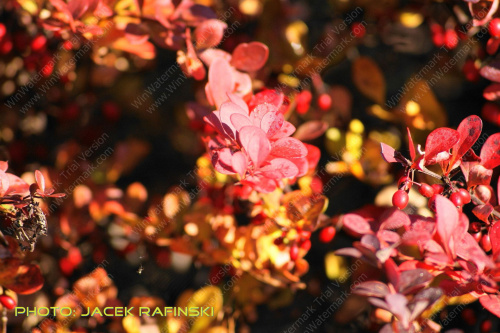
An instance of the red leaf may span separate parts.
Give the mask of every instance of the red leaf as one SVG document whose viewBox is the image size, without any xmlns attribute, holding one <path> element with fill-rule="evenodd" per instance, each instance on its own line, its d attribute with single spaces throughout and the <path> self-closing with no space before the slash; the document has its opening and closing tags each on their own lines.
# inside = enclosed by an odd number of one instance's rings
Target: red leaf
<svg viewBox="0 0 500 333">
<path fill-rule="evenodd" d="M 294 177 L 298 174 L 299 170 L 295 164 L 288 160 L 283 158 L 275 158 L 270 161 L 270 164 L 260 168 L 260 172 L 261 171 L 265 177 L 273 179 L 290 178 Z"/>
<path fill-rule="evenodd" d="M 2 171 L 6 172 L 8 169 L 8 162 L 6 161 L 0 161 L 0 171 Z"/>
<path fill-rule="evenodd" d="M 484 222 L 489 223 L 488 219 L 490 215 L 493 211 L 494 207 L 488 203 L 487 204 L 475 206 L 472 211 L 477 218 Z"/>
<path fill-rule="evenodd" d="M 249 117 L 245 115 L 239 113 L 235 113 L 230 116 L 231 123 L 234 128 L 238 131 L 243 127 L 248 126 L 253 126 L 253 124 Z"/>
<path fill-rule="evenodd" d="M 3 197 L 8 191 L 10 185 L 9 178 L 4 172 L 0 172 L 0 197 Z"/>
<path fill-rule="evenodd" d="M 396 229 L 403 226 L 409 226 L 411 223 L 409 216 L 403 211 L 395 207 L 392 207 L 383 214 L 380 219 L 382 222 L 380 229 Z"/>
<path fill-rule="evenodd" d="M 414 143 L 410 132 L 410 129 L 407 127 L 408 142 L 409 146 L 410 156 L 412 161 L 414 161 L 416 156 Z"/>
<path fill-rule="evenodd" d="M 457 256 L 465 260 L 472 262 L 477 266 L 479 273 L 483 272 L 485 267 L 494 267 L 492 260 L 486 255 L 479 245 L 475 240 L 471 234 L 465 233 L 456 248 L 457 250 Z"/>
<path fill-rule="evenodd" d="M 222 39 L 224 31 L 227 27 L 227 24 L 219 20 L 215 19 L 211 19 L 204 21 L 199 25 L 198 25 L 194 32 L 194 37 L 196 44 L 196 49 L 210 48 L 214 47 L 218 45 Z"/>
<path fill-rule="evenodd" d="M 294 135 L 295 138 L 301 141 L 307 141 L 312 140 L 322 135 L 328 128 L 328 124 L 324 121 L 315 120 L 311 120 L 303 124 L 299 127 Z"/>
<path fill-rule="evenodd" d="M 281 128 L 284 122 L 284 118 L 282 114 L 270 111 L 263 116 L 260 124 L 260 128 L 265 132 L 266 132 L 268 138 L 270 138 L 274 136 Z"/>
<path fill-rule="evenodd" d="M 399 281 L 400 271 L 398 267 L 392 259 L 388 259 L 384 264 L 384 267 L 388 278 L 390 282 L 394 287 L 398 287 Z"/>
<path fill-rule="evenodd" d="M 500 296 L 498 295 L 484 295 L 479 298 L 480 304 L 490 312 L 498 317 L 500 317 Z"/>
<path fill-rule="evenodd" d="M 479 137 L 482 129 L 482 121 L 477 115 L 473 115 L 464 119 L 460 124 L 457 130 L 460 136 L 459 140 L 453 148 L 452 153 L 452 157 L 449 163 L 450 164 L 450 168 L 454 166 L 455 162 L 459 160 L 462 156 L 466 154 L 469 150 L 472 147 Z"/>
<path fill-rule="evenodd" d="M 389 163 L 394 163 L 399 161 L 394 157 L 395 153 L 395 149 L 390 146 L 384 143 L 381 143 L 381 154 L 384 160 Z"/>
<path fill-rule="evenodd" d="M 358 235 L 370 234 L 374 234 L 373 233 L 369 224 L 364 218 L 356 214 L 347 214 L 343 216 L 342 221 L 344 227 L 349 230 Z"/>
<path fill-rule="evenodd" d="M 378 281 L 366 281 L 368 282 L 364 282 L 354 287 L 353 292 L 359 295 L 370 297 L 370 296 L 382 298 L 386 296 L 390 292 L 389 289 L 386 284 L 383 283 Z"/>
<path fill-rule="evenodd" d="M 414 294 L 418 290 L 424 287 L 431 282 L 434 276 L 424 269 L 418 268 L 417 269 L 404 271 L 400 274 L 397 288 L 400 293 L 405 294 Z"/>
<path fill-rule="evenodd" d="M 214 102 L 217 108 L 224 102 L 228 100 L 227 93 L 232 93 L 234 86 L 234 82 L 231 68 L 229 64 L 225 59 L 221 58 L 216 58 L 212 63 L 209 69 L 208 77 L 210 88 L 210 92 Z"/>
<path fill-rule="evenodd" d="M 39 188 L 43 193 L 45 190 L 45 180 L 43 174 L 38 170 L 35 171 L 35 176 L 36 182 L 39 187 Z"/>
<path fill-rule="evenodd" d="M 490 184 L 493 171 L 482 166 L 483 165 L 476 164 L 470 168 L 467 179 L 467 184 L 468 188 L 479 185 L 488 185 Z"/>
<path fill-rule="evenodd" d="M 461 244 L 455 244 L 452 237 L 456 228 L 458 227 L 459 223 L 459 217 L 457 209 L 451 201 L 441 195 L 437 195 L 435 200 L 436 212 L 436 231 L 439 236 L 444 247 L 447 253 L 454 258 L 456 257 L 455 246 L 459 246 Z"/>
<path fill-rule="evenodd" d="M 253 42 L 249 43 L 245 43 L 239 44 L 233 52 L 232 57 L 231 64 L 238 69 L 249 72 L 255 71 L 259 69 L 264 65 L 267 60 L 269 54 L 269 50 L 267 46 L 259 42 Z"/>
<path fill-rule="evenodd" d="M 295 132 L 296 128 L 295 129 L 294 125 L 287 121 L 284 121 L 283 125 L 282 126 L 278 132 L 271 138 L 274 140 L 276 140 L 281 138 L 288 137 Z"/>
<path fill-rule="evenodd" d="M 244 126 L 239 132 L 239 139 L 241 144 L 245 149 L 248 155 L 256 167 L 260 167 L 269 154 L 271 149 L 271 146 L 265 134 L 261 129 L 254 126 Z"/>
<path fill-rule="evenodd" d="M 480 156 L 481 160 L 481 165 L 488 169 L 493 169 L 500 164 L 500 132 L 492 135 L 487 139 L 482 148 Z"/>
<path fill-rule="evenodd" d="M 291 158 L 299 158 L 307 156 L 308 151 L 304 144 L 298 140 L 290 137 L 285 137 L 287 138 L 282 138 L 273 143 L 272 146 L 271 155 L 278 157 Z"/>
<path fill-rule="evenodd" d="M 254 95 L 249 102 L 249 106 L 250 110 L 252 110 L 257 106 L 264 103 L 272 104 L 273 105 L 278 109 L 282 106 L 284 100 L 284 96 L 282 92 L 278 93 L 278 92 L 279 91 L 266 89 Z"/>
<path fill-rule="evenodd" d="M 425 146 L 425 159 L 426 163 L 432 164 L 434 162 L 433 160 L 439 153 L 448 151 L 459 141 L 460 137 L 459 133 L 451 128 L 438 128 L 431 132 L 427 138 Z"/>
<path fill-rule="evenodd" d="M 31 294 L 37 291 L 42 288 L 44 282 L 43 277 L 38 266 L 34 265 L 20 265 L 14 279 L 15 280 L 7 282 L 4 286 L 10 289 L 19 294 Z"/>
<path fill-rule="evenodd" d="M 500 223 L 498 222 L 497 222 L 490 228 L 489 233 L 493 254 L 493 258 L 496 258 L 497 256 L 500 252 Z"/>
</svg>

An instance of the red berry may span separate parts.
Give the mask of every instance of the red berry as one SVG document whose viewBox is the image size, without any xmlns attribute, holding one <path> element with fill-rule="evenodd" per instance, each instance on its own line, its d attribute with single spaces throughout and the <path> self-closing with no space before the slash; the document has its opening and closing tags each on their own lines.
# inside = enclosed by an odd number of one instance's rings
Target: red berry
<svg viewBox="0 0 500 333">
<path fill-rule="evenodd" d="M 498 125 L 500 125 L 500 108 L 497 104 L 493 103 L 485 103 L 483 106 L 481 113 L 482 117 L 492 123 Z"/>
<path fill-rule="evenodd" d="M 492 247 L 491 240 L 489 234 L 484 234 L 481 239 L 480 244 L 484 251 L 487 252 L 491 251 Z"/>
<path fill-rule="evenodd" d="M 432 34 L 432 38 L 433 44 L 437 47 L 441 47 L 444 45 L 445 41 L 444 33 L 442 32 L 437 32 Z"/>
<path fill-rule="evenodd" d="M 299 249 L 297 245 L 298 244 L 293 244 L 290 249 L 290 258 L 292 261 L 296 261 L 298 258 Z"/>
<path fill-rule="evenodd" d="M 326 227 L 321 230 L 319 236 L 319 240 L 323 243 L 327 243 L 333 240 L 336 234 L 336 229 L 332 226 L 328 226 L 330 227 Z"/>
<path fill-rule="evenodd" d="M 115 103 L 109 101 L 103 103 L 102 108 L 103 113 L 106 119 L 113 122 L 119 120 L 121 116 L 121 111 L 118 105 Z"/>
<path fill-rule="evenodd" d="M 464 204 L 462 197 L 458 192 L 455 192 L 451 194 L 450 199 L 455 206 L 459 207 L 463 206 L 463 202 Z"/>
<path fill-rule="evenodd" d="M 481 223 L 476 221 L 477 222 L 472 222 L 469 226 L 468 231 L 472 233 L 476 233 L 480 231 L 482 226 Z"/>
<path fill-rule="evenodd" d="M 486 50 L 489 55 L 492 55 L 496 53 L 500 45 L 500 39 L 499 39 L 495 37 L 492 37 L 488 39 L 486 46 Z"/>
<path fill-rule="evenodd" d="M 398 207 L 399 209 L 403 209 L 407 206 L 409 199 L 409 197 L 407 193 L 403 190 L 399 190 L 395 192 L 392 198 L 392 202 L 394 206 Z"/>
<path fill-rule="evenodd" d="M 300 248 L 307 252 L 308 251 L 310 250 L 311 246 L 311 241 L 308 239 L 305 240 L 300 243 Z"/>
<path fill-rule="evenodd" d="M 428 205 L 429 209 L 434 212 L 436 212 L 435 204 L 436 196 L 437 195 L 433 195 L 430 199 L 429 197 Z"/>
<path fill-rule="evenodd" d="M 301 238 L 305 240 L 310 238 L 311 234 L 311 232 L 310 231 L 306 231 L 304 230 L 300 232 Z"/>
<path fill-rule="evenodd" d="M 299 114 L 304 114 L 308 111 L 312 99 L 312 95 L 310 91 L 306 90 L 304 90 L 296 96 L 296 109 Z"/>
<path fill-rule="evenodd" d="M 469 81 L 474 82 L 479 81 L 480 77 L 479 71 L 475 64 L 474 60 L 470 59 L 468 59 L 465 63 L 462 69 L 466 79 Z"/>
<path fill-rule="evenodd" d="M 321 94 L 318 99 L 318 105 L 321 110 L 326 111 L 330 109 L 332 102 L 331 96 L 325 93 L 323 94 Z"/>
<path fill-rule="evenodd" d="M 474 310 L 467 308 L 462 311 L 462 317 L 466 323 L 466 324 L 470 326 L 475 325 L 476 321 L 476 316 Z"/>
<path fill-rule="evenodd" d="M 500 37 L 500 18 L 495 18 L 491 20 L 489 24 L 489 32 L 491 36 L 496 37 Z"/>
<path fill-rule="evenodd" d="M 31 41 L 31 47 L 32 51 L 37 52 L 42 51 L 45 49 L 47 42 L 46 36 L 40 35 L 36 37 Z"/>
<path fill-rule="evenodd" d="M 463 204 L 467 204 L 471 202 L 471 196 L 469 192 L 467 190 L 463 189 L 459 189 L 458 193 L 459 193 L 462 198 Z"/>
<path fill-rule="evenodd" d="M 4 24 L 0 23 L 0 40 L 3 39 L 3 38 L 6 34 L 6 28 Z"/>
<path fill-rule="evenodd" d="M 62 273 L 66 276 L 70 276 L 73 272 L 75 268 L 75 266 L 71 261 L 71 260 L 66 257 L 64 257 L 59 260 L 59 266 Z"/>
<path fill-rule="evenodd" d="M 434 189 L 429 184 L 423 183 L 422 183 L 419 189 L 419 193 L 426 197 L 430 198 L 431 197 L 434 195 Z"/>
<path fill-rule="evenodd" d="M 480 231 L 476 233 L 473 233 L 472 235 L 474 239 L 475 239 L 477 243 L 480 243 L 482 236 L 482 232 Z"/>
<path fill-rule="evenodd" d="M 444 189 L 444 186 L 443 186 L 439 184 L 433 184 L 432 187 L 435 193 L 435 194 L 439 194 L 443 193 Z"/>
<path fill-rule="evenodd" d="M 283 239 L 284 241 L 283 237 L 279 237 L 274 240 L 274 244 L 278 246 L 282 244 L 283 244 Z"/>
<path fill-rule="evenodd" d="M 71 42 L 72 41 L 67 40 L 63 42 L 62 46 L 65 50 L 69 51 L 72 50 L 73 46 Z"/>
<path fill-rule="evenodd" d="M 67 257 L 70 261 L 75 267 L 81 264 L 81 263 L 83 259 L 80 251 L 78 247 L 71 247 L 68 252 Z"/>
<path fill-rule="evenodd" d="M 486 320 L 482 322 L 480 328 L 481 332 L 484 333 L 490 332 L 492 328 L 492 322 L 490 320 Z"/>
<path fill-rule="evenodd" d="M 450 49 L 454 49 L 458 44 L 459 39 L 457 34 L 455 30 L 453 29 L 447 29 L 444 36 L 444 41 L 446 48 Z"/>
<path fill-rule="evenodd" d="M 359 22 L 356 22 L 351 25 L 351 30 L 353 34 L 356 38 L 363 38 L 366 33 L 366 29 L 364 25 L 363 24 Z"/>
<path fill-rule="evenodd" d="M 7 295 L 0 295 L 0 302 L 5 308 L 9 310 L 13 309 L 16 305 L 16 301 L 11 297 Z"/>
<path fill-rule="evenodd" d="M 8 54 L 12 49 L 13 47 L 13 43 L 12 41 L 8 36 L 0 41 L 0 53 L 4 55 Z"/>
</svg>

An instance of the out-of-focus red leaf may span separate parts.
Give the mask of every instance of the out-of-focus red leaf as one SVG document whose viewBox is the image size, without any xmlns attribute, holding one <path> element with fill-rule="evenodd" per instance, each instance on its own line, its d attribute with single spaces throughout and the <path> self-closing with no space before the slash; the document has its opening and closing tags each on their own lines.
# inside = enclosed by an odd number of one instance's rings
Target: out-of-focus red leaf
<svg viewBox="0 0 500 333">
<path fill-rule="evenodd" d="M 3 197 L 8 191 L 10 185 L 9 180 L 9 178 L 5 172 L 0 172 L 0 197 Z"/>
<path fill-rule="evenodd" d="M 369 224 L 364 218 L 356 214 L 347 214 L 343 216 L 342 221 L 344 227 L 358 235 L 371 234 L 373 233 Z"/>
<path fill-rule="evenodd" d="M 125 36 L 131 44 L 135 44 L 139 45 L 145 43 L 149 38 L 149 30 L 145 24 L 142 24 L 128 23 L 124 31 L 125 32 Z"/>
<path fill-rule="evenodd" d="M 229 62 L 231 61 L 231 54 L 228 53 L 220 49 L 210 48 L 198 53 L 199 58 L 208 66 L 211 66 L 212 62 L 216 60 L 218 58 L 222 58 Z"/>
<path fill-rule="evenodd" d="M 460 241 L 459 245 L 456 248 L 458 256 L 463 259 L 472 262 L 477 266 L 479 273 L 483 272 L 485 267 L 495 267 L 490 257 L 487 256 L 475 240 L 471 234 L 465 233 Z"/>
<path fill-rule="evenodd" d="M 40 270 L 38 266 L 34 265 L 21 265 L 18 269 L 15 278 L 7 283 L 4 284 L 4 286 L 10 289 L 19 294 L 31 294 L 37 291 L 42 288 L 44 281 L 43 277 Z"/>
<path fill-rule="evenodd" d="M 411 314 L 407 307 L 408 301 L 406 297 L 401 294 L 388 294 L 385 298 L 390 310 L 399 320 L 404 327 L 408 327 Z"/>
<path fill-rule="evenodd" d="M 8 169 L 8 162 L 6 161 L 0 161 L 0 171 L 6 172 Z"/>
<path fill-rule="evenodd" d="M 448 151 L 458 142 L 460 138 L 460 134 L 456 131 L 452 129 L 441 127 L 443 128 L 438 128 L 433 131 L 428 135 L 425 146 L 425 157 L 424 155 L 426 165 L 436 163 L 434 160 L 439 153 Z"/>
<path fill-rule="evenodd" d="M 366 281 L 368 282 L 363 282 L 357 286 L 353 289 L 353 292 L 359 295 L 370 297 L 371 296 L 375 297 L 384 298 L 390 292 L 389 289 L 386 284 L 383 283 L 378 281 Z"/>
<path fill-rule="evenodd" d="M 300 125 L 293 137 L 301 141 L 307 141 L 312 140 L 322 135 L 328 128 L 328 123 L 318 120 L 312 120 Z"/>
<path fill-rule="evenodd" d="M 442 243 L 447 253 L 451 255 L 454 258 L 456 255 L 455 246 L 460 244 L 455 244 L 452 238 L 455 230 L 458 226 L 459 222 L 459 217 L 457 209 L 451 201 L 441 195 L 437 195 L 435 200 L 436 212 L 436 231 L 439 236 Z"/>
<path fill-rule="evenodd" d="M 227 28 L 227 24 L 219 20 L 215 19 L 211 19 L 204 21 L 199 25 L 196 28 L 194 32 L 194 39 L 196 43 L 196 49 L 211 48 L 217 46 L 220 42 L 223 36 L 223 31 Z"/>
<path fill-rule="evenodd" d="M 500 63 L 499 61 L 496 61 L 484 66 L 480 69 L 480 75 L 487 79 L 491 81 L 498 82 L 500 82 Z"/>
<path fill-rule="evenodd" d="M 484 295 L 479 298 L 480 304 L 490 312 L 498 317 L 500 317 L 500 296 L 498 295 Z"/>
<path fill-rule="evenodd" d="M 267 60 L 269 54 L 269 50 L 267 46 L 259 42 L 252 42 L 250 43 L 243 43 L 238 45 L 233 52 L 232 57 L 231 64 L 236 68 L 243 71 L 250 72 L 255 71 L 259 69 L 264 65 Z"/>
<path fill-rule="evenodd" d="M 45 179 L 42 173 L 38 170 L 36 170 L 35 173 L 35 177 L 37 184 L 38 185 L 40 190 L 43 192 L 45 191 Z"/>
<path fill-rule="evenodd" d="M 267 89 L 254 95 L 251 99 L 248 104 L 250 111 L 251 111 L 257 106 L 264 103 L 268 103 L 274 105 L 278 109 L 280 109 L 283 103 L 284 99 L 284 94 L 275 90 Z"/>
<path fill-rule="evenodd" d="M 493 101 L 498 100 L 500 97 L 500 84 L 498 83 L 493 83 L 484 89 L 483 93 L 483 97 L 488 100 Z"/>
<path fill-rule="evenodd" d="M 67 5 L 68 9 L 71 13 L 74 19 L 77 19 L 81 17 L 88 9 L 89 5 L 89 1 L 87 0 L 70 0 Z"/>
<path fill-rule="evenodd" d="M 488 169 L 493 169 L 499 165 L 500 165 L 500 133 L 496 133 L 488 137 L 481 150 L 480 159 L 481 157 L 481 165 Z"/>
<path fill-rule="evenodd" d="M 395 149 L 390 146 L 384 143 L 381 143 L 381 154 L 384 160 L 389 163 L 394 163 L 399 161 L 394 157 L 395 153 Z"/>
<path fill-rule="evenodd" d="M 399 283 L 397 287 L 399 292 L 403 294 L 408 294 L 413 293 L 429 284 L 434 276 L 424 269 L 418 268 L 413 270 L 407 270 L 400 273 L 399 279 Z"/>
<path fill-rule="evenodd" d="M 403 226 L 409 226 L 411 223 L 409 216 L 403 211 L 395 207 L 393 207 L 384 212 L 380 218 L 381 224 L 379 229 L 396 229 Z"/>
<path fill-rule="evenodd" d="M 210 92 L 214 102 L 217 108 L 224 102 L 228 100 L 227 93 L 233 92 L 234 82 L 232 74 L 232 70 L 229 64 L 226 60 L 222 58 L 218 58 L 213 61 L 209 69 L 208 80 L 209 80 Z"/>
</svg>

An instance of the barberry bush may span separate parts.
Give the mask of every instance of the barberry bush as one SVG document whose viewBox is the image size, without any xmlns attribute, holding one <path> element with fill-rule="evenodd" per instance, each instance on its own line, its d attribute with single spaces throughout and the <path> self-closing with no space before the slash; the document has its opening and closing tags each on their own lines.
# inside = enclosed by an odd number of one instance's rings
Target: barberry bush
<svg viewBox="0 0 500 333">
<path fill-rule="evenodd" d="M 407 2 L 326 1 L 322 2 L 244 0 L 6 0 L 0 4 L 0 147 L 0 303 L 2 332 L 311 332 L 488 332 L 498 330 L 500 313 L 500 130 L 500 63 L 497 59 L 500 37 L 499 0 Z M 189 316 L 164 310 L 168 307 L 210 307 L 210 316 Z"/>
</svg>

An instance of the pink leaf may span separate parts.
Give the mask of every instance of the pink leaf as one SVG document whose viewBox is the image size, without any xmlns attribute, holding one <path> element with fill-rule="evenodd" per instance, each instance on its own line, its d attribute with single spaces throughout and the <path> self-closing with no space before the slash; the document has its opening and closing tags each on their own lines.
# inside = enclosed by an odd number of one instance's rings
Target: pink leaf
<svg viewBox="0 0 500 333">
<path fill-rule="evenodd" d="M 481 160 L 481 165 L 488 169 L 493 169 L 500 164 L 500 132 L 492 135 L 487 139 L 482 148 L 480 156 Z"/>
<path fill-rule="evenodd" d="M 415 148 L 412 137 L 410 131 L 410 130 L 407 126 L 408 143 L 410 152 L 411 160 L 414 161 L 416 156 L 415 149 Z"/>
<path fill-rule="evenodd" d="M 247 160 L 246 155 L 239 151 L 239 152 L 234 153 L 232 157 L 232 163 L 231 163 L 234 170 L 239 174 L 241 178 L 244 178 L 247 169 L 247 165 L 248 161 Z"/>
<path fill-rule="evenodd" d="M 253 126 L 244 126 L 239 132 L 239 139 L 241 144 L 245 149 L 248 155 L 256 167 L 260 167 L 269 154 L 271 149 L 271 145 L 264 132 L 260 128 Z"/>
<path fill-rule="evenodd" d="M 437 195 L 435 200 L 436 212 L 436 230 L 447 253 L 451 255 L 454 259 L 456 257 L 455 246 L 460 246 L 460 244 L 455 244 L 452 236 L 459 223 L 459 217 L 457 209 L 451 201 L 441 195 Z"/>
<path fill-rule="evenodd" d="M 342 221 L 344 227 L 358 235 L 371 234 L 373 233 L 369 224 L 364 218 L 356 214 L 347 214 L 343 216 Z"/>
<path fill-rule="evenodd" d="M 304 144 L 298 140 L 294 138 L 286 137 L 287 138 L 282 138 L 273 143 L 272 146 L 271 155 L 278 157 L 291 158 L 298 158 L 307 156 L 308 151 Z"/>
<path fill-rule="evenodd" d="M 262 120 L 265 115 L 269 113 L 277 114 L 276 113 L 276 107 L 275 107 L 271 104 L 264 103 L 264 104 L 259 105 L 252 110 L 249 115 L 254 125 L 254 126 L 261 127 Z"/>
<path fill-rule="evenodd" d="M 239 113 L 235 113 L 230 116 L 231 123 L 234 128 L 238 131 L 243 127 L 248 126 L 253 126 L 253 124 L 248 116 Z"/>
<path fill-rule="evenodd" d="M 487 256 L 471 234 L 465 233 L 459 243 L 457 247 L 457 256 L 463 259 L 474 263 L 477 267 L 479 272 L 483 271 L 485 267 L 494 267 L 492 260 Z"/>
<path fill-rule="evenodd" d="M 231 55 L 228 53 L 224 51 L 219 49 L 210 48 L 198 53 L 199 58 L 208 66 L 211 66 L 212 62 L 219 58 L 222 58 L 229 62 L 231 61 Z"/>
<path fill-rule="evenodd" d="M 245 43 L 239 44 L 233 52 L 232 57 L 231 64 L 238 69 L 243 71 L 250 72 L 255 71 L 259 69 L 264 65 L 267 60 L 269 54 L 269 50 L 267 46 L 259 42 L 252 42 L 250 43 Z"/>
<path fill-rule="evenodd" d="M 209 80 L 210 88 L 211 95 L 213 99 L 217 108 L 224 102 L 228 100 L 227 93 L 232 93 L 234 86 L 234 82 L 231 68 L 229 64 L 226 60 L 222 58 L 218 58 L 213 61 L 209 69 L 208 80 Z"/>
<path fill-rule="evenodd" d="M 217 171 L 223 174 L 233 174 L 236 172 L 235 171 L 232 167 L 232 161 L 233 163 L 231 151 L 229 148 L 224 148 L 215 152 L 212 156 L 212 163 Z"/>
<path fill-rule="evenodd" d="M 284 118 L 282 114 L 273 112 L 269 112 L 264 115 L 260 124 L 260 128 L 265 132 L 266 132 L 268 138 L 270 138 L 274 136 L 281 128 L 284 122 Z"/>
<path fill-rule="evenodd" d="M 228 97 L 231 102 L 237 105 L 243 110 L 244 110 L 246 115 L 249 115 L 250 111 L 249 112 L 249 108 L 245 101 L 239 96 L 235 94 L 228 93 Z"/>
<path fill-rule="evenodd" d="M 288 160 L 283 158 L 276 158 L 271 160 L 269 164 L 265 166 L 260 168 L 260 172 L 261 171 L 265 177 L 273 179 L 290 178 L 294 177 L 298 174 L 299 170 L 295 164 Z"/>
<path fill-rule="evenodd" d="M 197 49 L 211 48 L 218 45 L 222 39 L 224 30 L 227 28 L 227 24 L 219 20 L 215 19 L 211 19 L 204 21 L 199 25 L 196 28 L 194 32 L 194 37 L 196 44 Z"/>
<path fill-rule="evenodd" d="M 2 171 L 6 172 L 8 169 L 8 162 L 6 161 L 0 161 L 0 171 Z"/>
<path fill-rule="evenodd" d="M 498 317 L 500 317 L 500 296 L 498 295 L 484 295 L 479 298 L 480 304 L 490 312 Z"/>
<path fill-rule="evenodd" d="M 6 173 L 4 172 L 0 172 L 0 197 L 2 197 L 8 192 L 9 186 L 9 179 Z"/>
<path fill-rule="evenodd" d="M 282 126 L 278 132 L 271 138 L 274 140 L 276 140 L 281 138 L 288 137 L 295 132 L 296 129 L 293 124 L 285 120 Z"/>
<path fill-rule="evenodd" d="M 384 143 L 380 143 L 381 145 L 381 154 L 384 160 L 389 163 L 394 163 L 399 161 L 394 157 L 395 153 L 395 149 L 390 146 Z"/>
<path fill-rule="evenodd" d="M 38 170 L 35 171 L 35 176 L 36 182 L 38 185 L 41 191 L 44 192 L 45 190 L 45 180 L 43 174 Z"/>
<path fill-rule="evenodd" d="M 29 191 L 29 186 L 25 181 L 18 177 L 12 174 L 8 173 L 6 173 L 7 176 L 9 181 L 9 185 L 8 194 L 14 194 L 12 193 L 19 194 L 23 194 Z"/>
<path fill-rule="evenodd" d="M 460 136 L 458 132 L 452 129 L 442 127 L 444 128 L 438 128 L 431 132 L 427 138 L 425 146 L 425 165 L 433 164 L 432 159 L 436 157 L 439 153 L 448 151 L 457 143 L 460 138 Z"/>
<path fill-rule="evenodd" d="M 394 260 L 390 259 L 389 259 L 384 263 L 384 267 L 388 278 L 391 284 L 395 287 L 399 286 L 399 281 L 400 271 Z"/>
<path fill-rule="evenodd" d="M 299 127 L 294 135 L 295 138 L 301 141 L 307 141 L 312 140 L 320 136 L 327 130 L 329 125 L 324 121 L 316 120 L 312 120 L 303 124 Z"/>
</svg>

